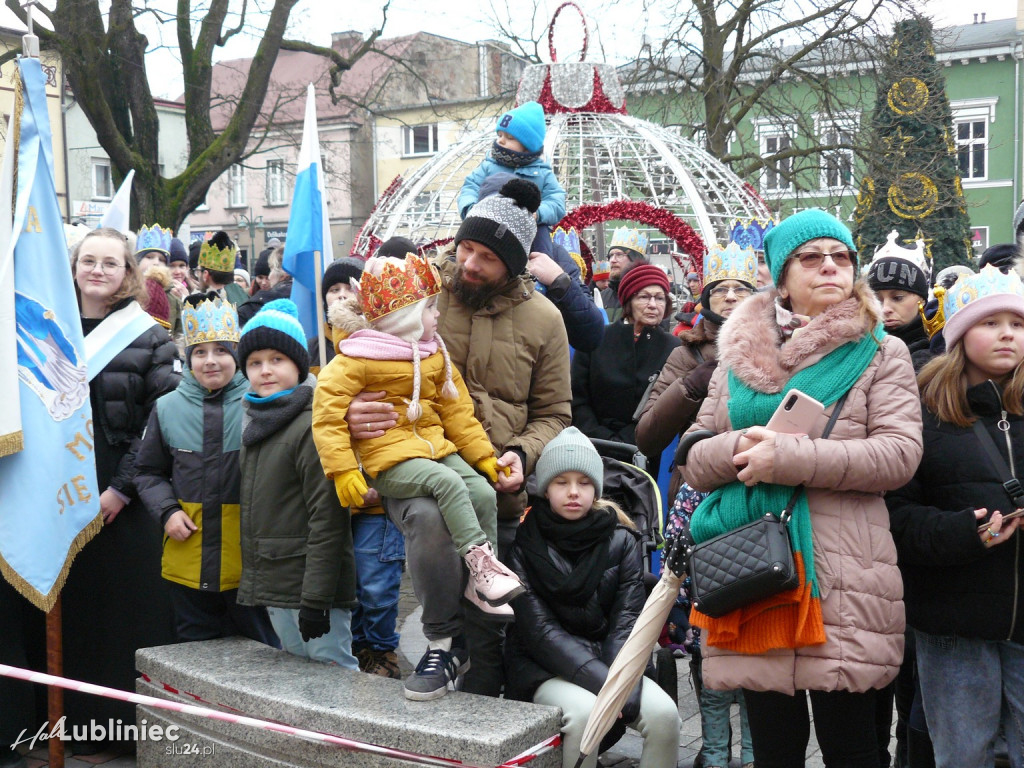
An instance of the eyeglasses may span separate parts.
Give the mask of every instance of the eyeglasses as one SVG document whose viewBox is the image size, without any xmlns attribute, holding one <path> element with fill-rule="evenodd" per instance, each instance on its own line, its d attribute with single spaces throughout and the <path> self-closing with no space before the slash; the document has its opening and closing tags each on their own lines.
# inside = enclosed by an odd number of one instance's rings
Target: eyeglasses
<svg viewBox="0 0 1024 768">
<path fill-rule="evenodd" d="M 632 298 L 642 304 L 646 304 L 652 301 L 658 304 L 665 304 L 668 298 L 663 294 L 654 294 L 638 293 Z"/>
<path fill-rule="evenodd" d="M 85 272 L 92 272 L 98 265 L 104 274 L 112 274 L 120 269 L 124 269 L 126 265 L 117 262 L 112 260 L 97 261 L 92 258 L 86 257 L 78 260 L 78 269 Z"/>
<path fill-rule="evenodd" d="M 843 268 L 854 265 L 856 261 L 856 252 L 847 250 L 830 253 L 825 253 L 817 251 L 804 251 L 795 253 L 793 257 L 800 261 L 801 266 L 807 269 L 819 269 L 826 257 L 830 257 L 835 265 Z"/>
<path fill-rule="evenodd" d="M 745 286 L 718 286 L 710 290 L 710 295 L 714 297 L 726 297 L 731 293 L 738 298 L 745 298 L 752 294 L 752 290 Z"/>
</svg>

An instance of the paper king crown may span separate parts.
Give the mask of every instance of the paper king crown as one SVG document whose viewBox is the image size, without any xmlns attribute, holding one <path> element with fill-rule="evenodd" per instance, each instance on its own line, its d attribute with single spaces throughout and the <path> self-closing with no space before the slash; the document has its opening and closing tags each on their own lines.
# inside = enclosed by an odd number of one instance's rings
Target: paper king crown
<svg viewBox="0 0 1024 768">
<path fill-rule="evenodd" d="M 554 243 L 564 248 L 572 259 L 580 269 L 581 273 L 581 279 L 584 283 L 588 280 L 587 271 L 587 267 L 582 255 L 579 235 L 576 229 L 571 226 L 567 231 L 561 227 L 557 227 L 554 231 L 551 236 Z"/>
<path fill-rule="evenodd" d="M 403 261 L 386 257 L 381 260 L 385 262 L 378 275 L 374 274 L 373 258 L 369 259 L 360 281 L 360 303 L 366 320 L 372 322 L 388 314 L 440 293 L 441 283 L 439 273 L 426 258 L 409 253 Z"/>
<path fill-rule="evenodd" d="M 611 242 L 609 246 L 609 250 L 616 247 L 629 249 L 642 255 L 646 255 L 646 250 L 648 243 L 648 236 L 642 233 L 638 230 L 624 227 L 614 230 Z"/>
<path fill-rule="evenodd" d="M 186 303 L 182 311 L 182 323 L 186 348 L 205 342 L 239 342 L 240 334 L 235 306 L 218 298 L 212 301 L 207 299 L 194 306 Z"/>
<path fill-rule="evenodd" d="M 212 271 L 233 272 L 235 266 L 236 252 L 233 246 L 221 248 L 210 241 L 202 242 L 198 263 L 199 267 Z"/>
<path fill-rule="evenodd" d="M 756 285 L 757 269 L 757 259 L 753 247 L 742 247 L 735 242 L 731 242 L 725 247 L 715 244 L 710 249 L 704 261 L 704 274 L 703 285 L 726 280 L 734 280 L 741 281 L 750 285 Z"/>
<path fill-rule="evenodd" d="M 152 250 L 160 251 L 169 257 L 172 235 L 171 229 L 163 229 L 160 225 L 156 224 L 151 227 L 142 226 L 137 235 L 136 254 Z"/>
<path fill-rule="evenodd" d="M 746 223 L 738 219 L 731 224 L 729 232 L 729 240 L 736 243 L 742 248 L 751 248 L 757 251 L 764 251 L 764 236 L 775 226 L 775 221 L 769 220 L 765 223 L 753 218 Z"/>
<path fill-rule="evenodd" d="M 987 264 L 979 273 L 963 276 L 947 291 L 943 299 L 942 307 L 945 320 L 947 324 L 954 314 L 974 301 L 991 296 L 1006 294 L 1024 298 L 1024 284 L 1017 273 L 1011 270 L 1008 274 L 1003 274 L 998 268 Z"/>
</svg>

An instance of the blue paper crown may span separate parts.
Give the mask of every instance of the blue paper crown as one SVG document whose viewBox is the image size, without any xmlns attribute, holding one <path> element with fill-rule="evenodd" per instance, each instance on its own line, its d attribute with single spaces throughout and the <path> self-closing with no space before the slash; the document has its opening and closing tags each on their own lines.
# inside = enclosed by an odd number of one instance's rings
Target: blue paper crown
<svg viewBox="0 0 1024 768">
<path fill-rule="evenodd" d="M 581 278 L 585 283 L 588 278 L 588 274 L 587 266 L 582 254 L 579 235 L 575 228 L 571 227 L 567 230 L 557 226 L 551 236 L 554 243 L 564 248 L 571 258 L 580 269 Z"/>
<path fill-rule="evenodd" d="M 159 251 L 169 256 L 173 232 L 169 229 L 163 229 L 160 225 L 156 224 L 151 227 L 142 226 L 138 233 L 137 238 L 136 253 L 140 253 L 144 251 L 154 250 Z"/>
<path fill-rule="evenodd" d="M 645 256 L 648 243 L 648 236 L 642 233 L 638 230 L 624 227 L 614 230 L 609 249 L 618 247 L 632 250 Z"/>
<path fill-rule="evenodd" d="M 704 261 L 704 274 L 703 285 L 726 280 L 735 280 L 744 282 L 750 285 L 756 285 L 757 269 L 757 260 L 753 247 L 742 247 L 735 242 L 731 242 L 724 247 L 716 244 L 711 247 Z"/>
<path fill-rule="evenodd" d="M 184 332 L 185 346 L 189 347 L 206 342 L 239 342 L 240 334 L 235 306 L 218 298 L 212 301 L 208 299 L 201 302 L 196 306 L 186 304 L 182 311 L 182 324 Z"/>
<path fill-rule="evenodd" d="M 1024 284 L 1017 273 L 1011 270 L 1008 274 L 1003 274 L 998 268 L 987 264 L 979 273 L 960 277 L 957 281 L 946 293 L 943 304 L 943 312 L 946 322 L 958 311 L 973 301 L 995 295 L 1006 294 L 1024 298 Z"/>
<path fill-rule="evenodd" d="M 730 227 L 729 234 L 729 240 L 736 243 L 742 248 L 751 248 L 756 251 L 764 249 L 764 237 L 775 225 L 774 220 L 763 223 L 756 219 L 752 219 L 746 223 L 741 220 L 735 220 Z"/>
</svg>

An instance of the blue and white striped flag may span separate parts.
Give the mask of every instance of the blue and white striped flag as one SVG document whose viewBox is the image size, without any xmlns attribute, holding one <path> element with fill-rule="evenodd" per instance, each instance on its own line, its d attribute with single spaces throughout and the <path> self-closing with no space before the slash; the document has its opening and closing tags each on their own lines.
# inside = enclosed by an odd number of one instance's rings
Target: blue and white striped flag
<svg viewBox="0 0 1024 768">
<path fill-rule="evenodd" d="M 294 277 L 291 298 L 297 305 L 300 321 L 308 340 L 317 337 L 317 308 L 321 300 L 316 286 L 317 253 L 320 254 L 319 266 L 321 279 L 326 268 L 334 259 L 317 127 L 315 92 L 313 85 L 308 84 L 303 134 L 282 262 L 283 269 Z"/>
<path fill-rule="evenodd" d="M 49 610 L 57 599 L 74 556 L 101 528 L 88 378 L 82 332 L 54 180 L 52 145 L 44 77 L 38 58 L 21 58 L 18 62 L 25 100 L 20 116 L 16 198 L 8 256 L 13 253 L 18 382 L 24 449 L 0 459 L 0 572 L 20 592 L 42 610 Z M 0 402 L 9 403 L 8 393 L 0 391 Z"/>
</svg>

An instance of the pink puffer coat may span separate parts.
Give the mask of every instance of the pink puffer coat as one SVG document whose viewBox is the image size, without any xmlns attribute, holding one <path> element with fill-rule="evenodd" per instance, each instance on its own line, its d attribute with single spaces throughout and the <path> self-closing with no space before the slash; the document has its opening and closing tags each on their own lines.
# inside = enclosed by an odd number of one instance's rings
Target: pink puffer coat
<svg viewBox="0 0 1024 768">
<path fill-rule="evenodd" d="M 828 440 L 819 439 L 832 411 L 829 407 L 810 437 L 778 435 L 772 483 L 806 486 L 813 529 L 815 565 L 820 587 L 826 644 L 748 656 L 707 647 L 703 671 L 705 684 L 717 689 L 743 688 L 792 694 L 799 689 L 860 692 L 886 685 L 896 676 L 903 654 L 904 613 L 902 583 L 882 493 L 901 487 L 913 476 L 922 456 L 922 429 L 918 391 L 908 351 L 902 341 L 886 335 L 872 361 L 851 390 Z M 693 446 L 682 474 L 694 488 L 708 491 L 737 479 L 733 457 L 740 432 L 732 430 L 728 410 L 728 371 L 759 392 L 778 392 L 794 373 L 813 364 L 845 342 L 859 339 L 879 322 L 880 308 L 871 292 L 858 282 L 853 297 L 828 309 L 784 344 L 775 319 L 774 292 L 756 295 L 739 306 L 724 324 L 719 339 L 719 364 L 693 430 L 708 429 L 717 434 Z"/>
</svg>

